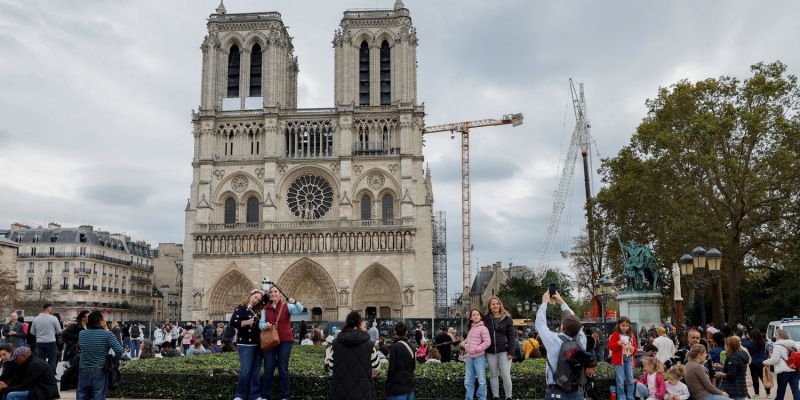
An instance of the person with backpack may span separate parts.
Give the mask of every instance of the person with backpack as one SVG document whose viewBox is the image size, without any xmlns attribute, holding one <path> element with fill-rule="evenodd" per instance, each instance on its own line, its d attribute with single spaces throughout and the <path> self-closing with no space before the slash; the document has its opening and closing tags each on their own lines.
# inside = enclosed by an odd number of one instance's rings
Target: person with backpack
<svg viewBox="0 0 800 400">
<path fill-rule="evenodd" d="M 131 325 L 129 329 L 130 341 L 130 355 L 131 359 L 136 359 L 139 355 L 141 347 L 142 335 L 142 331 L 139 323 L 134 321 Z"/>
<path fill-rule="evenodd" d="M 216 341 L 216 332 L 215 327 L 212 320 L 207 320 L 207 323 L 203 329 L 203 339 L 208 342 L 210 343 L 214 341 Z"/>
<path fill-rule="evenodd" d="M 400 321 L 395 326 L 394 332 L 396 337 L 393 343 L 389 348 L 389 364 L 386 379 L 386 394 L 388 400 L 414 400 L 415 383 L 414 372 L 416 363 L 415 358 L 415 349 L 408 342 L 408 329 L 404 322 Z"/>
<path fill-rule="evenodd" d="M 465 361 L 465 377 L 466 399 L 473 399 L 473 393 L 477 395 L 480 400 L 486 400 L 487 393 L 486 382 L 486 364 L 485 351 L 491 344 L 491 338 L 488 330 L 483 321 L 483 316 L 478 309 L 472 309 L 470 313 L 470 318 L 467 327 L 467 337 L 459 346 L 465 349 L 467 357 Z M 477 376 L 479 387 L 478 385 L 477 394 L 474 390 L 474 384 Z"/>
<path fill-rule="evenodd" d="M 486 359 L 491 375 L 490 384 L 494 398 L 499 398 L 500 389 L 499 386 L 499 375 L 502 375 L 505 398 L 512 399 L 512 383 L 510 373 L 511 366 L 517 346 L 516 333 L 511 316 L 503 307 L 501 300 L 498 297 L 494 296 L 490 298 L 487 312 L 484 317 L 484 323 L 489 330 L 492 344 L 486 351 Z"/>
<path fill-rule="evenodd" d="M 528 333 L 528 338 L 523 344 L 523 351 L 525 355 L 525 360 L 530 359 L 541 358 L 541 353 L 539 349 L 539 343 L 535 339 L 535 333 L 532 331 Z"/>
<path fill-rule="evenodd" d="M 536 314 L 535 325 L 546 350 L 546 375 L 547 389 L 545 399 L 576 400 L 583 400 L 581 391 L 586 382 L 586 369 L 595 360 L 585 350 L 586 338 L 581 328 L 581 322 L 557 291 L 551 298 L 549 290 L 543 294 L 541 304 Z M 562 311 L 561 333 L 553 333 L 547 325 L 547 307 L 551 300 L 558 303 Z M 574 360 L 581 360 L 574 370 L 570 364 L 570 356 L 577 356 Z"/>
<path fill-rule="evenodd" d="M 776 395 L 775 399 L 784 399 L 787 384 L 789 384 L 791 389 L 793 400 L 800 400 L 800 369 L 794 368 L 789 364 L 794 364 L 800 356 L 796 343 L 791 338 L 790 333 L 783 329 L 775 329 L 775 336 L 776 340 L 773 346 L 772 356 L 762 363 L 766 365 L 773 365 L 776 373 Z"/>
<path fill-rule="evenodd" d="M 617 399 L 622 400 L 634 400 L 635 392 L 635 384 L 633 376 L 634 362 L 634 356 L 637 352 L 638 348 L 636 335 L 632 334 L 631 321 L 627 316 L 621 316 L 618 320 L 613 333 L 609 339 L 607 347 L 612 353 L 612 364 L 614 365 L 616 373 L 616 385 Z"/>
</svg>

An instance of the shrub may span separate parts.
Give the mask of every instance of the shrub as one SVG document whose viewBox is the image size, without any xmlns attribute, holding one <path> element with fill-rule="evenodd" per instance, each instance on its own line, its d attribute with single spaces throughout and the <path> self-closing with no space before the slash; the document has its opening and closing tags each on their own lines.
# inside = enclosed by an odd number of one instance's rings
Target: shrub
<svg viewBox="0 0 800 400">
<path fill-rule="evenodd" d="M 119 387 L 109 391 L 108 397 L 166 399 L 230 399 L 234 397 L 238 377 L 239 363 L 237 352 L 220 354 L 129 361 L 121 364 L 122 381 Z M 325 373 L 323 365 L 325 348 L 321 346 L 294 346 L 290 357 L 290 370 L 293 398 L 314 399 L 329 399 L 331 377 Z M 464 363 L 454 363 L 417 365 L 415 372 L 417 376 L 415 398 L 428 399 L 464 398 Z M 545 373 L 546 362 L 542 359 L 512 364 L 512 377 L 514 398 L 543 399 L 546 391 Z M 614 386 L 615 373 L 612 365 L 601 363 L 594 378 L 602 396 L 608 397 L 609 386 Z M 385 399 L 385 382 L 388 364 L 382 364 L 376 379 L 377 399 Z M 275 389 L 279 388 L 275 372 Z M 276 399 L 278 394 L 276 389 L 274 394 Z"/>
</svg>

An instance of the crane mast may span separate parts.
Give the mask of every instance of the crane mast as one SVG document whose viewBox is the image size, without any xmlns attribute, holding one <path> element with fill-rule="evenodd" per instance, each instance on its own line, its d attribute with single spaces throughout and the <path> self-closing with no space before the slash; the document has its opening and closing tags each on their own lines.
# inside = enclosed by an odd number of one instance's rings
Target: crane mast
<svg viewBox="0 0 800 400">
<path fill-rule="evenodd" d="M 471 274 L 471 253 L 472 249 L 471 238 L 471 213 L 469 155 L 469 132 L 471 128 L 504 125 L 510 124 L 515 127 L 521 125 L 524 117 L 521 113 L 504 115 L 501 120 L 487 119 L 439 125 L 429 126 L 424 129 L 423 134 L 427 134 L 437 132 L 450 131 L 454 136 L 456 131 L 461 134 L 462 165 L 461 169 L 462 181 L 461 189 L 462 193 L 462 262 L 463 294 L 464 298 L 468 298 L 470 290 Z"/>
<path fill-rule="evenodd" d="M 582 83 L 578 84 L 579 88 L 576 92 L 575 83 L 570 78 L 570 88 L 576 120 L 576 124 L 571 138 L 569 147 L 553 198 L 553 208 L 548 223 L 546 232 L 534 272 L 535 278 L 537 282 L 541 281 L 549 266 L 549 262 L 558 229 L 574 174 L 578 150 L 581 150 L 584 161 L 584 172 L 586 181 L 587 201 L 591 197 L 588 178 L 588 165 L 587 160 L 590 135 L 589 130 L 590 126 L 587 118 L 585 97 Z M 590 230 L 590 260 L 594 249 L 594 238 Z"/>
</svg>

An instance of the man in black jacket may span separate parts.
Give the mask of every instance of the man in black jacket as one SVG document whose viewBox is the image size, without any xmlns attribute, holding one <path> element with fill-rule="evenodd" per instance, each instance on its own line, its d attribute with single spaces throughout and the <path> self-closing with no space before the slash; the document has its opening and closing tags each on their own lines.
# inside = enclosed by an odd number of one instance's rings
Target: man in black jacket
<svg viewBox="0 0 800 400">
<path fill-rule="evenodd" d="M 440 353 L 441 357 L 441 363 L 451 362 L 451 347 L 453 340 L 451 336 L 447 334 L 447 326 L 442 326 L 440 331 L 437 335 L 434 340 L 435 347 L 437 348 Z"/>
<path fill-rule="evenodd" d="M 400 321 L 395 327 L 395 333 L 397 337 L 394 342 L 389 348 L 389 367 L 387 372 L 386 385 L 386 392 L 387 396 L 401 396 L 409 393 L 413 393 L 415 389 L 414 378 L 414 372 L 416 363 L 415 358 L 416 351 L 413 345 L 409 344 L 407 336 L 408 330 L 404 322 Z"/>
<path fill-rule="evenodd" d="M 0 395 L 10 400 L 47 400 L 60 398 L 55 376 L 48 363 L 36 357 L 32 357 L 30 349 L 26 347 L 20 347 L 15 350 L 10 360 L 20 366 L 20 374 L 23 378 L 20 382 L 14 381 L 8 386 L 0 389 Z"/>
</svg>

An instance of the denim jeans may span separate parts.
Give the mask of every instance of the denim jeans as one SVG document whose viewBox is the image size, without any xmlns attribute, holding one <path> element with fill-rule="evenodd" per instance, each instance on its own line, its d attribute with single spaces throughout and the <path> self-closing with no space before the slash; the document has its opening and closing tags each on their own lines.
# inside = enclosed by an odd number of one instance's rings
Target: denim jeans
<svg viewBox="0 0 800 400">
<path fill-rule="evenodd" d="M 776 385 L 777 387 L 775 399 L 784 399 L 787 384 L 790 386 L 793 400 L 800 400 L 800 388 L 797 387 L 800 385 L 800 371 L 794 371 L 792 372 L 783 372 L 776 374 Z"/>
<path fill-rule="evenodd" d="M 131 338 L 130 341 L 130 355 L 132 359 L 134 359 L 138 357 L 140 353 L 141 347 L 141 338 Z"/>
<path fill-rule="evenodd" d="M 37 355 L 41 360 L 46 361 L 56 375 L 58 353 L 58 349 L 55 342 L 48 343 L 36 343 L 37 351 Z"/>
<path fill-rule="evenodd" d="M 106 371 L 90 368 L 89 368 L 79 370 L 77 393 L 76 394 L 76 400 L 105 400 L 106 396 L 108 377 Z"/>
<path fill-rule="evenodd" d="M 290 380 L 288 367 L 289 363 L 289 358 L 293 342 L 282 342 L 271 350 L 264 353 L 264 373 L 261 384 L 261 397 L 265 399 L 271 399 L 274 385 L 274 372 L 277 365 L 279 373 L 279 377 L 280 399 L 289 399 L 291 390 L 290 385 Z"/>
<path fill-rule="evenodd" d="M 623 361 L 622 365 L 615 365 L 617 400 L 634 400 L 634 390 L 633 367 L 633 361 L 631 356 L 623 356 Z"/>
<path fill-rule="evenodd" d="M 709 394 L 708 396 L 698 399 L 694 399 L 697 400 L 729 400 L 728 398 L 721 395 L 713 394 Z"/>
<path fill-rule="evenodd" d="M 563 400 L 583 400 L 582 396 L 582 392 L 580 390 L 570 391 L 566 391 L 559 388 L 551 388 L 546 390 L 545 400 L 550 400 L 554 399 Z"/>
<path fill-rule="evenodd" d="M 636 384 L 635 389 L 635 396 L 641 399 L 646 399 L 651 396 L 648 386 L 640 382 Z"/>
<path fill-rule="evenodd" d="M 408 393 L 399 395 L 393 395 L 387 396 L 387 400 L 414 400 L 414 391 Z"/>
<path fill-rule="evenodd" d="M 27 400 L 29 391 L 28 390 L 24 390 L 22 391 L 10 392 L 6 395 L 2 395 L 2 400 Z"/>
<path fill-rule="evenodd" d="M 245 400 L 254 400 L 260 397 L 259 385 L 260 386 L 259 378 L 261 367 L 262 354 L 263 352 L 258 345 L 251 346 L 239 345 L 238 351 L 240 362 L 240 369 L 235 397 Z"/>
<path fill-rule="evenodd" d="M 486 377 L 486 360 L 485 355 L 477 358 L 467 358 L 465 369 L 465 377 L 466 399 L 473 399 L 473 394 L 477 394 L 478 398 L 481 400 L 486 400 L 487 396 Z M 475 393 L 474 387 L 476 377 L 478 380 L 478 386 L 477 393 Z"/>
<path fill-rule="evenodd" d="M 492 391 L 494 397 L 500 397 L 499 380 L 499 375 L 501 375 L 503 379 L 503 385 L 505 398 L 512 398 L 512 384 L 510 374 L 510 368 L 513 361 L 508 359 L 508 352 L 500 352 L 495 354 L 486 353 L 486 358 L 490 373 L 490 384 Z"/>
<path fill-rule="evenodd" d="M 123 347 L 123 351 L 128 351 L 130 348 L 130 340 L 131 340 L 129 336 L 125 336 L 124 338 L 123 336 L 123 344 L 122 342 Z"/>
</svg>

